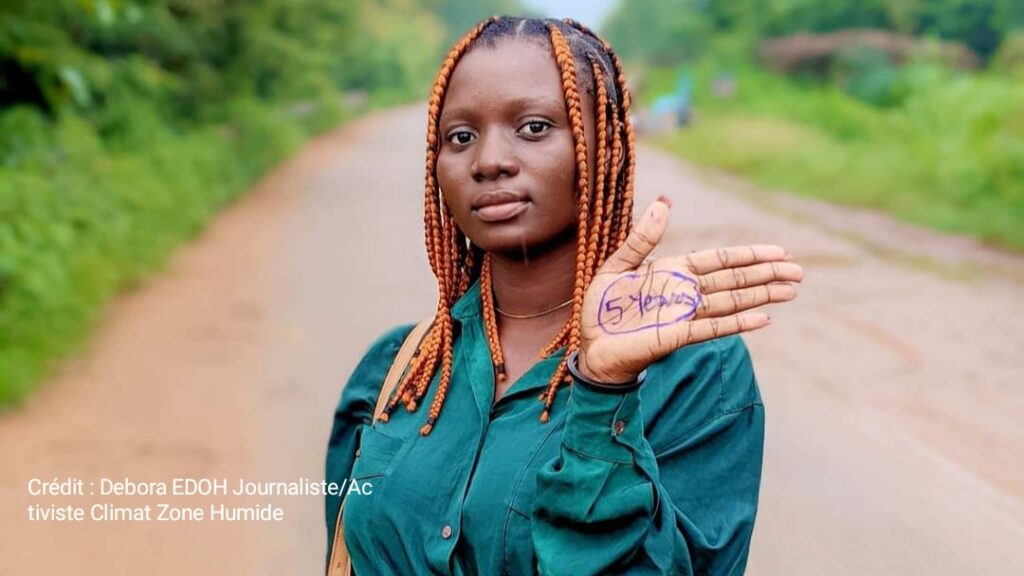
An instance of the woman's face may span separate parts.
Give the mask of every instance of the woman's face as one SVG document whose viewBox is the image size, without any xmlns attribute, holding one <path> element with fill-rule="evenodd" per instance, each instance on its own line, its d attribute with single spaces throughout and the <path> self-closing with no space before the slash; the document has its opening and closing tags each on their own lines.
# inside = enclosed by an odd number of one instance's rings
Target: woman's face
<svg viewBox="0 0 1024 576">
<path fill-rule="evenodd" d="M 441 142 L 437 165 L 438 180 L 446 202 L 461 230 L 477 245 L 487 251 L 506 253 L 513 257 L 534 256 L 547 249 L 575 239 L 577 222 L 576 167 L 573 139 L 562 88 L 561 75 L 549 48 L 531 40 L 502 39 L 492 48 L 479 46 L 463 56 L 453 73 L 442 106 L 439 135 Z M 593 176 L 593 139 L 594 127 L 592 98 L 580 91 L 592 182 Z"/>
</svg>

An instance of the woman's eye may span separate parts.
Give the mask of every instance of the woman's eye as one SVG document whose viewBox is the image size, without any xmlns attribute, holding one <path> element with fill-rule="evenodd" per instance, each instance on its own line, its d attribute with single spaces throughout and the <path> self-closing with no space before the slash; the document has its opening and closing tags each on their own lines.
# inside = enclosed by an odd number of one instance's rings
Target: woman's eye
<svg viewBox="0 0 1024 576">
<path fill-rule="evenodd" d="M 542 134 L 551 128 L 551 124 L 543 121 L 532 121 L 527 123 L 520 128 L 520 132 L 532 136 L 534 136 Z"/>
<path fill-rule="evenodd" d="M 475 137 L 471 132 L 467 131 L 458 131 L 451 133 L 448 137 L 448 141 L 454 144 L 464 145 L 472 142 Z"/>
</svg>

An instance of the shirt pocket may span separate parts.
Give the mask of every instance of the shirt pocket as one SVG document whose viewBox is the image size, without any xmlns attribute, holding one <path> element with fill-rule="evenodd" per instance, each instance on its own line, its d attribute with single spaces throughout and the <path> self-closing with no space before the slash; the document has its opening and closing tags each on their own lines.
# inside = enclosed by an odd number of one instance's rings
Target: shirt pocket
<svg viewBox="0 0 1024 576">
<path fill-rule="evenodd" d="M 357 549 L 368 555 L 372 563 L 379 564 L 379 559 L 374 556 L 375 552 L 382 543 L 376 543 L 374 526 L 380 502 L 385 499 L 385 480 L 390 466 L 403 443 L 401 439 L 383 433 L 372 426 L 364 424 L 361 428 L 359 444 L 347 487 L 347 493 L 343 494 L 344 506 L 345 539 L 350 551 Z"/>
<path fill-rule="evenodd" d="M 386 474 L 388 467 L 403 444 L 402 439 L 390 436 L 381 432 L 372 426 L 363 425 L 360 437 L 360 443 L 351 473 L 351 479 L 363 479 L 382 476 Z"/>
<path fill-rule="evenodd" d="M 562 437 L 563 421 L 559 418 L 552 429 L 538 445 L 527 464 L 516 478 L 514 487 L 506 501 L 508 508 L 503 538 L 504 573 L 514 575 L 532 575 L 537 574 L 532 538 L 532 509 L 536 494 L 536 477 L 541 468 L 550 461 L 558 456 Z"/>
</svg>

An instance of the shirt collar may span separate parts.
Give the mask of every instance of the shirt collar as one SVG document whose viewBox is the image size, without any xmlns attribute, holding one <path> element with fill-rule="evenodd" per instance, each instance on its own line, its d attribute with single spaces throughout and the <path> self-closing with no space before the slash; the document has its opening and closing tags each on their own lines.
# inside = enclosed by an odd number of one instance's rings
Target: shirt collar
<svg viewBox="0 0 1024 576">
<path fill-rule="evenodd" d="M 451 308 L 451 314 L 453 318 L 462 322 L 482 314 L 480 279 L 479 276 L 470 286 L 467 290 L 464 295 L 459 298 Z"/>
</svg>

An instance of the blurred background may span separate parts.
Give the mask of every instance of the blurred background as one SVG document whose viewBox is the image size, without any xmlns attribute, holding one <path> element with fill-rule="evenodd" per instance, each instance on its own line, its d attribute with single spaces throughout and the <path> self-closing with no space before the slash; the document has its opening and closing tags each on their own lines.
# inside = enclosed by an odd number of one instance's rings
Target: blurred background
<svg viewBox="0 0 1024 576">
<path fill-rule="evenodd" d="M 318 572 L 324 555 L 322 503 L 316 496 L 271 499 L 286 512 L 282 523 L 30 523 L 28 506 L 144 505 L 154 498 L 29 495 L 30 478 L 165 480 L 183 477 L 287 481 L 319 478 L 333 409 L 347 376 L 377 334 L 433 312 L 436 290 L 422 247 L 423 100 L 446 48 L 479 19 L 495 13 L 576 18 L 599 31 L 626 61 L 639 137 L 638 203 L 666 193 L 676 201 L 662 253 L 764 241 L 787 246 L 808 271 L 798 302 L 773 312 L 773 328 L 747 336 L 768 412 L 765 470 L 749 574 L 1018 574 L 1024 572 L 1024 289 L 1024 2 L 1017 0 L 634 0 L 630 1 L 402 0 L 0 0 L 0 535 L 0 574 L 293 574 Z M 191 506 L 227 501 L 195 496 L 161 499 Z M 228 498 L 230 505 L 266 504 L 267 499 Z"/>
</svg>

